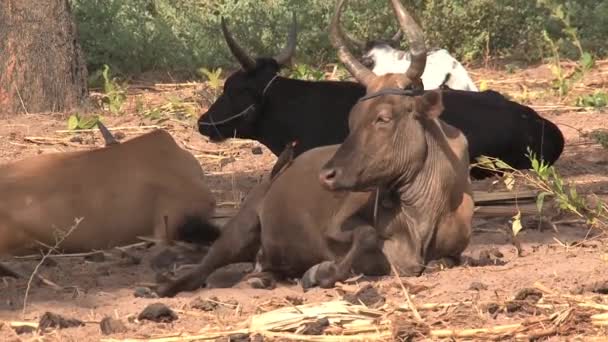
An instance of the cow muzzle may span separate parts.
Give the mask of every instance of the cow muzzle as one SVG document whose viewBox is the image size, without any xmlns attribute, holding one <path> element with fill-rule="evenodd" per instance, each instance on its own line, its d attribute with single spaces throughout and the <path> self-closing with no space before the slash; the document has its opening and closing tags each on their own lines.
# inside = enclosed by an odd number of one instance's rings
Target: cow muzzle
<svg viewBox="0 0 608 342">
<path fill-rule="evenodd" d="M 344 173 L 342 168 L 334 167 L 327 167 L 322 169 L 319 173 L 319 180 L 323 186 L 328 190 L 333 191 L 337 190 L 341 190 L 352 187 L 352 184 L 344 184 Z"/>
<path fill-rule="evenodd" d="M 336 189 L 337 185 L 337 181 L 340 177 L 342 173 L 342 169 L 336 168 L 331 167 L 329 168 L 325 168 L 320 171 L 319 175 L 319 179 L 322 185 L 327 189 L 331 191 Z"/>
</svg>

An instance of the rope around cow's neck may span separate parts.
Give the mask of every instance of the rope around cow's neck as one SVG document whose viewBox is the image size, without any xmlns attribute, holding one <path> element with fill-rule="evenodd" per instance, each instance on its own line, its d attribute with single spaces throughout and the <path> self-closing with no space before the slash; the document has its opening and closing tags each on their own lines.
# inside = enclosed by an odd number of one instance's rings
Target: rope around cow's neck
<svg viewBox="0 0 608 342">
<path fill-rule="evenodd" d="M 217 131 L 217 125 L 226 123 L 242 116 L 246 115 L 253 109 L 255 109 L 256 103 L 253 103 L 246 108 L 242 111 L 225 119 L 218 121 L 214 121 L 210 113 L 209 114 L 210 123 L 201 122 L 198 126 L 213 126 Z M 275 75 L 267 84 L 264 88 L 262 93 L 262 97 L 265 95 L 270 86 L 279 75 L 275 73 Z M 217 133 L 220 134 L 219 130 Z"/>
<path fill-rule="evenodd" d="M 380 191 L 380 187 L 377 187 L 376 190 L 376 194 L 374 203 L 373 214 L 373 227 L 376 228 L 377 228 L 377 217 L 379 202 Z"/>
</svg>

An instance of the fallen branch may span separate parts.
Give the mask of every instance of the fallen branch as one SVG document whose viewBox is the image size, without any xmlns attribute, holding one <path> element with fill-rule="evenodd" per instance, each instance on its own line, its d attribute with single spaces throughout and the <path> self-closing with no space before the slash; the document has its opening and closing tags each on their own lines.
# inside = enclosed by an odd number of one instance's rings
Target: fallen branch
<svg viewBox="0 0 608 342">
<path fill-rule="evenodd" d="M 230 156 L 226 156 L 211 154 L 197 154 L 193 156 L 198 159 L 206 159 L 223 160 L 233 158 Z"/>
<path fill-rule="evenodd" d="M 538 193 L 538 191 L 532 190 L 527 190 L 525 191 L 506 191 L 492 192 L 474 191 L 473 196 L 475 205 L 478 205 L 482 203 L 488 203 L 508 201 L 516 201 L 535 200 Z"/>
<path fill-rule="evenodd" d="M 108 130 L 112 131 L 121 130 L 136 130 L 157 129 L 161 129 L 164 127 L 157 125 L 149 125 L 145 126 L 126 126 L 112 127 L 108 127 Z M 100 131 L 96 128 L 92 128 L 94 129 L 89 129 L 67 130 L 57 130 L 54 132 L 59 133 L 73 133 L 92 132 L 96 132 Z"/>
<path fill-rule="evenodd" d="M 245 334 L 248 332 L 245 328 L 240 330 L 227 331 L 219 332 L 209 332 L 197 335 L 175 334 L 171 336 L 153 338 L 137 339 L 102 339 L 99 341 L 106 342 L 139 342 L 143 341 L 152 342 L 187 342 L 192 341 L 211 340 L 215 340 L 219 338 L 235 334 Z"/>
<path fill-rule="evenodd" d="M 180 241 L 175 240 L 171 241 L 172 245 L 185 248 L 192 250 L 196 250 L 201 247 L 197 245 L 197 244 L 185 242 L 186 241 Z M 144 243 L 153 243 L 157 245 L 161 245 L 166 244 L 166 240 L 157 239 L 152 237 L 144 236 L 137 236 L 137 239 L 144 241 Z"/>
<path fill-rule="evenodd" d="M 203 85 L 203 83 L 197 82 L 189 82 L 185 83 L 155 83 L 154 86 L 160 88 L 179 88 L 194 87 L 198 86 Z"/>
<path fill-rule="evenodd" d="M 46 254 L 42 257 L 41 261 L 37 264 L 28 281 L 24 297 L 23 304 L 23 308 L 22 313 L 25 314 L 26 309 L 27 305 L 27 301 L 33 278 L 36 276 L 39 268 L 50 254 L 75 230 L 83 219 L 84 218 L 76 218 L 74 225 L 72 225 L 66 233 L 57 240 L 53 248 L 50 248 Z M 41 279 L 45 280 L 50 284 L 52 284 L 60 289 L 61 287 L 39 276 Z"/>
<path fill-rule="evenodd" d="M 429 333 L 432 337 L 451 338 L 462 338 L 481 337 L 478 335 L 487 335 L 506 334 L 504 333 L 513 334 L 519 330 L 524 326 L 520 323 L 515 324 L 496 326 L 488 328 L 470 329 L 447 329 L 433 330 Z"/>
<path fill-rule="evenodd" d="M 62 145 L 72 147 L 78 147 L 80 148 L 85 147 L 81 144 L 78 144 L 69 142 L 64 139 L 53 138 L 43 137 L 35 137 L 31 136 L 33 137 L 24 137 L 24 141 L 36 144 L 49 145 Z"/>
<path fill-rule="evenodd" d="M 17 328 L 21 327 L 26 326 L 30 327 L 34 329 L 38 329 L 39 324 L 36 322 L 15 321 L 14 321 L 9 322 L 9 324 L 10 328 Z"/>
<path fill-rule="evenodd" d="M 46 257 L 51 259 L 60 258 L 72 258 L 85 257 L 93 255 L 99 253 L 99 251 L 91 251 L 93 252 L 89 252 L 66 254 L 57 254 L 47 255 Z M 12 257 L 15 259 L 24 260 L 39 260 L 45 257 L 43 256 L 45 255 L 33 254 L 31 255 L 20 256 L 16 256 Z"/>
<path fill-rule="evenodd" d="M 391 268 L 402 290 L 403 294 L 406 299 L 407 304 L 409 308 L 412 312 L 414 316 L 419 322 L 423 322 L 422 318 L 413 302 L 406 287 L 404 285 L 395 268 L 393 264 L 391 262 Z"/>
<path fill-rule="evenodd" d="M 485 217 L 508 216 L 513 216 L 519 211 L 522 216 L 529 215 L 536 215 L 539 213 L 536 204 L 519 204 L 517 205 L 501 205 L 483 206 L 479 206 L 475 207 L 475 217 Z M 542 205 L 546 206 L 546 202 Z"/>
</svg>

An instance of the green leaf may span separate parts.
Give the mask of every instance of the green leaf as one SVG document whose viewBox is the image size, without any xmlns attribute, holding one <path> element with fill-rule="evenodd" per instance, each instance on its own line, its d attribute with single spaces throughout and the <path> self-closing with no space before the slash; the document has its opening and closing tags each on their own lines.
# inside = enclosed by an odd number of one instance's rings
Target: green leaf
<svg viewBox="0 0 608 342">
<path fill-rule="evenodd" d="M 488 85 L 486 80 L 482 80 L 480 83 L 479 87 L 479 91 L 483 91 L 488 89 Z"/>
<path fill-rule="evenodd" d="M 578 199 L 578 194 L 575 187 L 571 186 L 569 190 L 570 190 L 570 198 L 575 201 Z"/>
<path fill-rule="evenodd" d="M 580 59 L 580 63 L 582 66 L 584 70 L 588 70 L 594 67 L 594 60 L 592 55 L 590 53 L 586 52 L 584 52 L 581 57 Z"/>
<path fill-rule="evenodd" d="M 573 212 L 577 212 L 576 206 L 575 208 L 572 204 L 569 203 L 566 203 L 566 207 L 569 211 Z"/>
<path fill-rule="evenodd" d="M 511 168 L 508 164 L 503 161 L 499 159 L 498 158 L 495 162 L 496 167 L 500 169 L 509 169 Z"/>
<path fill-rule="evenodd" d="M 518 210 L 517 214 L 511 218 L 513 218 L 512 226 L 511 226 L 513 234 L 515 237 L 522 229 L 521 216 L 521 212 Z"/>
<path fill-rule="evenodd" d="M 554 65 L 551 65 L 550 68 L 551 72 L 555 75 L 560 75 L 561 73 L 561 71 L 559 67 Z"/>
<path fill-rule="evenodd" d="M 557 171 L 553 167 L 550 169 L 553 176 L 555 187 L 560 191 L 558 192 L 563 193 L 563 182 L 562 180 L 557 173 Z"/>
<path fill-rule="evenodd" d="M 109 66 L 105 64 L 103 65 L 102 76 L 104 80 L 104 93 L 109 93 L 113 90 L 112 83 L 110 79 L 109 72 Z"/>
<path fill-rule="evenodd" d="M 565 14 L 563 10 L 563 7 L 560 3 L 554 10 L 554 15 L 558 18 L 562 20 L 566 19 L 565 18 Z"/>
<path fill-rule="evenodd" d="M 515 184 L 515 180 L 513 176 L 509 174 L 505 176 L 503 181 L 506 187 L 509 191 L 513 190 L 514 184 Z"/>
<path fill-rule="evenodd" d="M 71 130 L 75 130 L 78 128 L 79 124 L 79 118 L 77 114 L 73 114 L 75 115 L 71 115 L 68 120 L 68 129 Z"/>
<path fill-rule="evenodd" d="M 91 117 L 84 120 L 81 120 L 79 123 L 79 128 L 82 129 L 91 129 L 97 125 L 98 121 L 99 121 L 97 117 Z"/>
<path fill-rule="evenodd" d="M 544 201 L 546 195 L 551 195 L 551 193 L 547 192 L 543 192 L 539 193 L 536 200 L 536 204 L 538 212 L 541 212 L 543 207 Z"/>
<path fill-rule="evenodd" d="M 491 159 L 486 156 L 483 156 L 483 155 L 476 158 L 477 162 L 482 166 L 487 168 L 490 169 L 494 170 L 495 168 L 494 164 Z"/>
<path fill-rule="evenodd" d="M 531 160 L 532 168 L 536 173 L 540 173 L 539 163 L 537 159 L 535 158 L 534 158 Z"/>
</svg>

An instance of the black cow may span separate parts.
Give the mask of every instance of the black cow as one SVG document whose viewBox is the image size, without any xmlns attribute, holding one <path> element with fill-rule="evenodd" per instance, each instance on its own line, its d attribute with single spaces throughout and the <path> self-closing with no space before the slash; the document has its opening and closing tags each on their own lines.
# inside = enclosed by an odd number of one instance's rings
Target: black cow
<svg viewBox="0 0 608 342">
<path fill-rule="evenodd" d="M 279 70 L 287 64 L 295 52 L 297 23 L 294 15 L 287 46 L 277 57 L 252 59 L 234 39 L 223 21 L 221 27 L 229 48 L 242 67 L 226 79 L 223 93 L 199 119 L 199 132 L 216 143 L 233 137 L 257 140 L 266 146 L 277 156 L 286 144 L 294 140 L 298 142 L 294 152 L 296 156 L 314 147 L 341 143 L 348 135 L 348 115 L 355 102 L 365 94 L 365 87 L 358 83 L 334 81 L 313 81 L 297 80 L 278 76 Z M 531 108 L 509 100 L 499 93 L 491 90 L 479 92 L 446 89 L 441 92 L 445 107 L 441 116 L 445 122 L 461 130 L 469 141 L 469 156 L 472 163 L 480 154 L 498 158 L 518 169 L 531 168 L 531 163 L 525 155 L 528 147 L 539 157 L 552 164 L 560 157 L 564 146 L 564 137 L 556 125 L 541 116 Z M 471 171 L 471 177 L 478 179 L 486 177 L 493 173 L 474 167 Z"/>
</svg>

